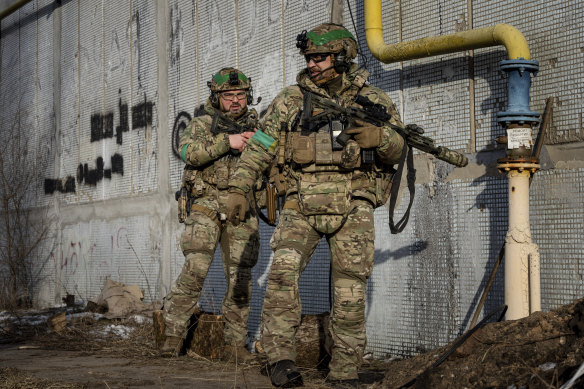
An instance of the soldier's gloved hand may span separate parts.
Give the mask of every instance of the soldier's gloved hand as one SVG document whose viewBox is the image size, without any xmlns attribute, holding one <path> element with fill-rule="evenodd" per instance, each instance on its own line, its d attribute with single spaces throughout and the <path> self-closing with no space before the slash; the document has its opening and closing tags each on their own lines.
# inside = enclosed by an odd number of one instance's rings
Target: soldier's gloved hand
<svg viewBox="0 0 584 389">
<path fill-rule="evenodd" d="M 356 121 L 355 123 L 356 127 L 350 128 L 344 131 L 347 134 L 352 135 L 361 148 L 365 149 L 377 147 L 381 144 L 382 136 L 382 128 L 362 121 Z"/>
<path fill-rule="evenodd" d="M 232 224 L 237 225 L 244 219 L 249 207 L 249 203 L 245 194 L 242 190 L 232 187 L 229 190 L 229 192 L 226 205 L 227 209 L 227 218 Z"/>
</svg>

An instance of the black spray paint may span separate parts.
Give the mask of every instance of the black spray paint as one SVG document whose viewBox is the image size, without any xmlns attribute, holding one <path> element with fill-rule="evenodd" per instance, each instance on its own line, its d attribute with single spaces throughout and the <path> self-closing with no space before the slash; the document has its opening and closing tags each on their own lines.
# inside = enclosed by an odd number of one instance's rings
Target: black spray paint
<svg viewBox="0 0 584 389">
<path fill-rule="evenodd" d="M 122 155 L 116 153 L 111 156 L 111 169 L 105 169 L 104 159 L 100 155 L 95 162 L 95 168 L 90 168 L 88 163 L 79 164 L 77 168 L 77 178 L 70 176 L 64 179 L 53 179 L 49 178 L 45 179 L 44 186 L 45 194 L 52 194 L 57 191 L 63 193 L 74 193 L 76 190 L 76 180 L 78 185 L 85 184 L 95 186 L 100 181 L 104 179 L 111 179 L 113 174 L 124 175 L 124 161 Z M 114 112 L 92 114 L 90 118 L 90 142 L 96 142 L 114 137 Z M 151 126 L 153 121 L 153 103 L 148 101 L 145 96 L 144 101 L 133 106 L 131 110 L 132 120 L 132 128 L 135 129 Z M 120 97 L 118 105 L 118 119 L 119 124 L 115 127 L 115 132 L 116 144 L 123 145 L 123 133 L 129 132 L 129 113 L 128 106 Z"/>
</svg>

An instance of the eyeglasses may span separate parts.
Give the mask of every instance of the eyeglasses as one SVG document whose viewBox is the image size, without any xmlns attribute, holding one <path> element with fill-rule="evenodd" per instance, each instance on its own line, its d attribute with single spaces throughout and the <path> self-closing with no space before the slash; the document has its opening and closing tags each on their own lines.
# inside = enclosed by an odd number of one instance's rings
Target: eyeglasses
<svg viewBox="0 0 584 389">
<path fill-rule="evenodd" d="M 238 92 L 221 92 L 220 94 L 223 99 L 227 101 L 244 100 L 247 96 L 247 92 L 245 91 L 240 91 Z"/>
<path fill-rule="evenodd" d="M 313 63 L 319 63 L 325 61 L 330 54 L 328 53 L 316 53 L 314 54 L 309 54 L 305 55 L 306 64 L 307 62 L 308 64 L 311 60 L 315 62 Z"/>
</svg>

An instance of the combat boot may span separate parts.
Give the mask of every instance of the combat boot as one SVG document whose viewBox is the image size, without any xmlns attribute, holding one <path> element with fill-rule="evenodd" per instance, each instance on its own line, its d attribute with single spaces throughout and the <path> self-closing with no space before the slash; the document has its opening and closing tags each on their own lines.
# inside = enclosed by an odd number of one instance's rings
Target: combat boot
<svg viewBox="0 0 584 389">
<path fill-rule="evenodd" d="M 181 350 L 182 346 L 183 339 L 181 337 L 171 336 L 167 336 L 163 344 L 159 349 L 159 355 L 165 357 L 178 357 Z"/>
<path fill-rule="evenodd" d="M 287 388 L 303 386 L 303 381 L 302 377 L 300 373 L 296 367 L 293 361 L 289 360 L 281 360 L 271 365 L 269 371 L 272 385 L 276 387 Z"/>
<path fill-rule="evenodd" d="M 245 363 L 249 364 L 255 362 L 256 359 L 254 355 L 248 351 L 246 347 L 242 346 L 225 345 L 222 356 L 222 360 L 226 362 L 241 363 Z"/>
</svg>

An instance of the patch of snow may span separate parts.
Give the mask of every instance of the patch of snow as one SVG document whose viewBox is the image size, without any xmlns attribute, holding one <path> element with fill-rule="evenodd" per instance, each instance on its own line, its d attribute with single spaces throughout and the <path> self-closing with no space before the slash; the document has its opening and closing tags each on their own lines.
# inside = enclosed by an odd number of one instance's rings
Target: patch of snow
<svg viewBox="0 0 584 389">
<path fill-rule="evenodd" d="M 69 315 L 72 318 L 91 317 L 96 320 L 100 320 L 100 319 L 104 318 L 104 315 L 99 313 L 89 312 L 82 312 L 78 313 L 73 313 Z"/>
<path fill-rule="evenodd" d="M 143 324 L 147 322 L 152 322 L 152 319 L 145 316 L 144 315 L 134 314 L 135 315 L 131 315 L 128 319 L 135 322 L 137 324 Z"/>
<path fill-rule="evenodd" d="M 556 367 L 556 363 L 551 362 L 547 362 L 537 367 L 543 371 L 548 371 L 553 369 Z"/>
<path fill-rule="evenodd" d="M 130 327 L 122 325 L 108 325 L 101 330 L 96 332 L 100 335 L 106 336 L 112 334 L 121 338 L 127 338 L 134 329 Z"/>
</svg>

